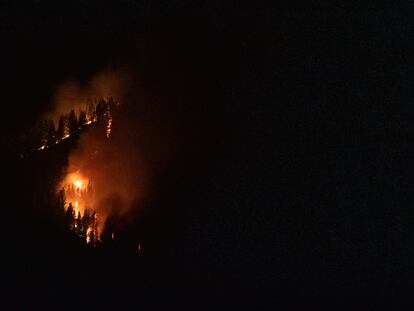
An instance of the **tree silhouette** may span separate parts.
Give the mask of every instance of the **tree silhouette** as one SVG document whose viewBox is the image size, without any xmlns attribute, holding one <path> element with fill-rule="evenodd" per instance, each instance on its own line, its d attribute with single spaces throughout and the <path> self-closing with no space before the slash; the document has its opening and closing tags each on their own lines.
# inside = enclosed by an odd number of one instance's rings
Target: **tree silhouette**
<svg viewBox="0 0 414 311">
<path fill-rule="evenodd" d="M 98 122 L 102 122 L 104 119 L 105 113 L 107 109 L 107 105 L 105 101 L 102 99 L 100 99 L 96 107 L 96 113 Z"/>
<path fill-rule="evenodd" d="M 82 236 L 85 240 L 87 237 L 87 233 L 88 229 L 92 224 L 92 214 L 90 210 L 91 209 L 86 208 L 84 214 L 84 215 L 82 219 L 82 226 L 83 230 L 82 232 Z"/>
<path fill-rule="evenodd" d="M 78 236 L 83 237 L 83 228 L 82 217 L 79 211 L 75 211 L 74 228 L 75 229 L 74 231 L 76 232 Z"/>
<path fill-rule="evenodd" d="M 59 119 L 57 131 L 57 139 L 60 140 L 64 137 L 65 133 L 65 129 L 66 125 L 65 118 L 64 116 L 61 116 Z"/>
<path fill-rule="evenodd" d="M 47 141 L 47 137 L 49 126 L 49 124 L 47 120 L 42 120 L 39 124 L 36 131 L 35 145 L 38 147 L 40 147 L 46 145 Z"/>
<path fill-rule="evenodd" d="M 87 121 L 87 119 L 85 111 L 81 111 L 80 115 L 79 116 L 78 127 L 81 131 L 82 130 L 85 128 Z"/>
<path fill-rule="evenodd" d="M 46 137 L 46 145 L 49 147 L 55 144 L 57 140 L 57 134 L 55 126 L 53 121 L 50 121 L 50 122 Z"/>
<path fill-rule="evenodd" d="M 61 222 L 62 226 L 64 225 L 66 213 L 65 209 L 66 201 L 64 189 L 62 188 L 58 193 L 56 197 L 56 206 L 55 215 L 56 215 L 59 222 L 60 224 Z"/>
<path fill-rule="evenodd" d="M 61 189 L 58 193 L 57 200 L 58 208 L 60 211 L 64 211 L 65 206 L 66 202 L 66 199 L 64 189 Z"/>
<path fill-rule="evenodd" d="M 78 120 L 74 110 L 72 110 L 69 115 L 68 117 L 68 121 L 69 133 L 72 137 L 73 136 L 77 135 L 79 131 L 78 126 Z"/>
<path fill-rule="evenodd" d="M 73 228 L 74 218 L 74 211 L 72 203 L 69 203 L 68 207 L 65 214 L 65 222 L 67 226 L 71 229 Z"/>
<path fill-rule="evenodd" d="M 98 229 L 96 213 L 94 211 L 92 215 L 93 221 L 93 228 L 92 232 L 91 241 L 92 245 L 95 246 L 98 239 L 99 238 L 98 233 Z"/>
<path fill-rule="evenodd" d="M 112 112 L 114 111 L 116 107 L 116 103 L 112 96 L 108 98 L 108 109 Z"/>
<path fill-rule="evenodd" d="M 97 121 L 95 120 L 96 116 L 96 108 L 94 104 L 92 103 L 91 103 L 88 105 L 87 112 L 88 121 Z"/>
</svg>

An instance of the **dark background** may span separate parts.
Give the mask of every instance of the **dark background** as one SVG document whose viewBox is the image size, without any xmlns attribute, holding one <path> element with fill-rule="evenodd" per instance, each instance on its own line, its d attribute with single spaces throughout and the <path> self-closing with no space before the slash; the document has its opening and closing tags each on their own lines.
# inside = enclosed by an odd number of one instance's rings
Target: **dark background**
<svg viewBox="0 0 414 311">
<path fill-rule="evenodd" d="M 51 3 L 33 1 L 21 6 L 13 0 L 0 3 L 1 45 L 3 163 L 5 175 L 2 204 L 3 254 L 8 259 L 4 284 L 12 295 L 40 297 L 72 296 L 74 288 L 79 288 L 79 299 L 116 295 L 128 297 L 188 297 L 209 301 L 211 296 L 237 301 L 243 298 L 255 302 L 349 300 L 408 302 L 413 283 L 413 235 L 412 92 L 413 86 L 411 52 L 412 19 L 413 7 L 409 2 L 382 8 L 373 4 L 343 5 L 298 5 L 272 1 L 243 5 L 236 1 L 118 1 Z M 169 168 L 159 182 L 160 203 L 146 222 L 139 219 L 130 231 L 163 227 L 150 238 L 156 251 L 141 262 L 120 250 L 107 249 L 101 254 L 74 253 L 78 263 L 86 258 L 97 263 L 100 272 L 79 284 L 71 272 L 60 274 L 74 260 L 67 260 L 68 249 L 78 249 L 33 223 L 50 222 L 44 214 L 32 210 L 32 180 L 44 181 L 42 165 L 51 166 L 47 159 L 41 159 L 29 170 L 21 165 L 13 152 L 15 134 L 23 127 L 29 126 L 47 109 L 53 89 L 68 76 L 85 82 L 104 66 L 134 63 L 136 51 L 146 51 L 137 41 L 141 33 L 148 33 L 162 43 L 158 53 L 162 66 L 148 69 L 150 84 L 161 93 L 171 80 L 180 92 L 188 86 L 190 98 L 206 98 L 192 108 L 199 116 L 208 102 L 212 102 L 206 115 L 211 122 L 203 122 L 199 129 L 207 144 L 194 143 L 193 150 L 202 147 L 203 154 L 196 153 Z M 214 133 L 209 131 L 216 122 L 227 125 L 228 135 L 218 156 Z M 214 158 L 212 167 L 198 171 L 193 169 L 206 158 Z M 137 284 L 134 277 L 144 275 L 145 282 Z M 114 262 L 122 271 L 109 266 Z M 162 209 L 167 202 L 172 209 Z"/>
</svg>

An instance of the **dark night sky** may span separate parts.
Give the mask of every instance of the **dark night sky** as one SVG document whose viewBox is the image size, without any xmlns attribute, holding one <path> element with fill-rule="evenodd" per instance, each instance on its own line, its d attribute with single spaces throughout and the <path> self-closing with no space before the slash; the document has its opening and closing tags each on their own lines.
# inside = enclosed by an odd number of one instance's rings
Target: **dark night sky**
<svg viewBox="0 0 414 311">
<path fill-rule="evenodd" d="M 50 4 L 43 1 L 34 1 L 19 6 L 14 0 L 0 3 L 2 100 L 4 134 L 12 133 L 36 119 L 47 108 L 52 89 L 68 76 L 85 82 L 103 67 L 135 63 L 135 54 L 143 49 L 137 38 L 140 33 L 157 33 L 163 41 L 161 57 L 170 72 L 192 72 L 198 80 L 214 86 L 214 92 L 219 96 L 211 116 L 212 122 L 225 116 L 237 130 L 230 159 L 223 155 L 222 171 L 195 177 L 193 172 L 185 171 L 181 187 L 192 186 L 187 201 L 201 203 L 199 210 L 187 216 L 185 209 L 176 211 L 186 217 L 190 232 L 196 233 L 185 240 L 195 251 L 182 251 L 178 257 L 185 262 L 195 260 L 193 268 L 200 274 L 223 275 L 220 282 L 229 286 L 235 283 L 244 287 L 251 285 L 262 294 L 277 292 L 316 297 L 389 296 L 406 298 L 412 287 L 414 256 L 412 245 L 414 212 L 413 180 L 412 71 L 412 3 L 380 8 L 371 4 L 302 6 L 274 1 L 248 6 L 231 0 L 225 4 L 220 1 L 118 1 L 116 5 L 109 1 L 82 3 L 78 1 Z M 204 48 L 212 52 L 209 63 L 201 63 Z M 184 78 L 177 86 L 193 85 L 191 79 Z M 164 180 L 167 186 L 174 171 L 173 167 Z M 195 189 L 193 182 L 205 188 L 202 192 Z M 189 50 L 200 54 L 190 55 Z"/>
</svg>

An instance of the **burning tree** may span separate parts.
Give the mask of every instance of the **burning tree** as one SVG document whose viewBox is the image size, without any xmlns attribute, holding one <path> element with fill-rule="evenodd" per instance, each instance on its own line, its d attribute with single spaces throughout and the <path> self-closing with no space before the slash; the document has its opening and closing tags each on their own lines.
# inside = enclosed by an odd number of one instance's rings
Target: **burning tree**
<svg viewBox="0 0 414 311">
<path fill-rule="evenodd" d="M 79 174 L 70 174 L 65 180 L 64 186 L 62 188 L 59 192 L 60 196 L 67 199 L 63 199 L 62 205 L 65 210 L 65 220 L 66 226 L 74 232 L 88 244 L 95 245 L 97 240 L 99 240 L 99 235 L 97 223 L 97 214 L 90 207 L 93 203 L 93 189 L 90 182 L 81 178 Z"/>
</svg>

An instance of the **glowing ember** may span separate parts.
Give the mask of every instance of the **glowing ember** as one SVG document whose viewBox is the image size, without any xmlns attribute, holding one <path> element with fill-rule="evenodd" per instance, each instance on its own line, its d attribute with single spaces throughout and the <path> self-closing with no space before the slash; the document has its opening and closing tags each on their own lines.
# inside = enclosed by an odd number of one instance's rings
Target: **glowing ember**
<svg viewBox="0 0 414 311">
<path fill-rule="evenodd" d="M 42 146 L 37 149 L 39 150 L 43 150 L 47 147 L 44 145 L 42 145 Z"/>
<path fill-rule="evenodd" d="M 112 119 L 111 117 L 108 121 L 107 127 L 106 130 L 106 137 L 109 138 L 111 133 Z"/>
<path fill-rule="evenodd" d="M 92 242 L 93 228 L 89 227 L 88 226 L 86 233 L 86 243 L 89 244 Z"/>
</svg>

